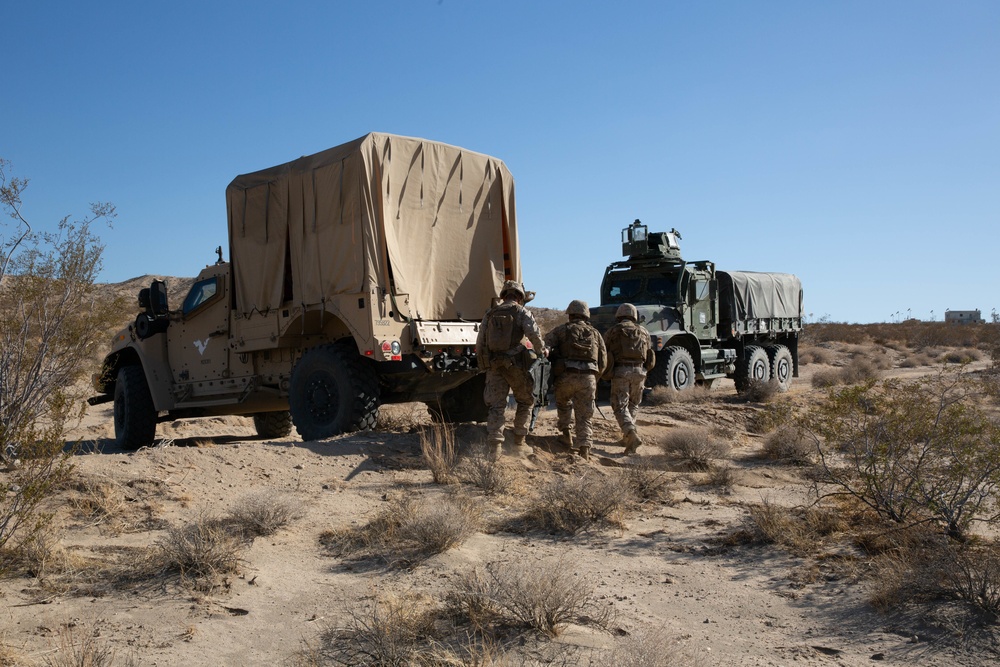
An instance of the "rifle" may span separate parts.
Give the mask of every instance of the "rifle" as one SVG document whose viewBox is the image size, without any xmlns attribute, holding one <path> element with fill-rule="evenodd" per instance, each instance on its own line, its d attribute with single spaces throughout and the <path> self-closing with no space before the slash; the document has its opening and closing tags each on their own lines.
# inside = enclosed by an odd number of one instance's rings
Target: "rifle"
<svg viewBox="0 0 1000 667">
<path fill-rule="evenodd" d="M 529 431 L 532 431 L 534 427 L 541 408 L 548 404 L 548 396 L 552 379 L 551 369 L 552 365 L 548 359 L 540 355 L 531 365 L 528 370 L 533 382 L 533 394 L 534 400 L 529 427 Z"/>
</svg>

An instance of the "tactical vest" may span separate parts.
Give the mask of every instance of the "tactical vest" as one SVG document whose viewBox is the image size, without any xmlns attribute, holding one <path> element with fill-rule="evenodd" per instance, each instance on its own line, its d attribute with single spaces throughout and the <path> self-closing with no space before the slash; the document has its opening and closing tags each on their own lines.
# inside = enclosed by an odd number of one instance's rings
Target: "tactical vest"
<svg viewBox="0 0 1000 667">
<path fill-rule="evenodd" d="M 486 325 L 486 345 L 490 352 L 504 353 L 512 349 L 519 344 L 523 333 L 517 323 L 517 304 L 501 304 L 490 311 Z"/>
<path fill-rule="evenodd" d="M 626 320 L 619 328 L 620 336 L 619 334 L 618 341 L 620 349 L 616 356 L 618 361 L 645 362 L 647 353 L 649 347 L 646 338 L 642 335 L 642 331 L 639 326 Z"/>
<path fill-rule="evenodd" d="M 599 355 L 599 343 L 598 338 L 600 334 L 591 326 L 583 322 L 570 322 L 566 326 L 564 335 L 560 345 L 559 354 L 562 359 L 597 364 Z"/>
</svg>

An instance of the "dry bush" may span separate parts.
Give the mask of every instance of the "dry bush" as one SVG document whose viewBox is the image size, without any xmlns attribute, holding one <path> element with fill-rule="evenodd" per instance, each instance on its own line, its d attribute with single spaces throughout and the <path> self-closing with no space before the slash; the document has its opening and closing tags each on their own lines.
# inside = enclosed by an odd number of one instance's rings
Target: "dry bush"
<svg viewBox="0 0 1000 667">
<path fill-rule="evenodd" d="M 616 478 L 595 473 L 587 473 L 580 477 L 560 477 L 543 487 L 523 515 L 523 519 L 528 526 L 555 533 L 575 534 L 588 530 L 623 526 L 623 516 L 629 500 L 629 489 Z"/>
<path fill-rule="evenodd" d="M 456 481 L 456 470 L 459 460 L 458 450 L 456 446 L 455 427 L 449 424 L 435 424 L 420 430 L 420 444 L 422 457 L 432 474 L 434 482 L 438 484 L 450 484 Z"/>
<path fill-rule="evenodd" d="M 711 487 L 722 493 L 730 493 L 735 485 L 739 482 L 739 473 L 730 463 L 726 462 L 721 464 L 711 463 L 707 471 L 707 475 L 704 482 L 705 486 Z"/>
<path fill-rule="evenodd" d="M 435 638 L 436 609 L 423 597 L 410 595 L 406 596 L 384 596 L 377 599 L 367 608 L 356 608 L 349 611 L 350 620 L 347 626 L 326 631 L 321 639 L 321 645 L 311 651 L 313 662 L 308 664 L 367 665 L 390 667 L 409 667 L 434 664 L 426 659 L 427 643 Z"/>
<path fill-rule="evenodd" d="M 834 363 L 836 356 L 832 350 L 826 347 L 816 346 L 805 346 L 799 350 L 799 363 L 802 365 L 814 364 L 821 365 L 831 365 Z"/>
<path fill-rule="evenodd" d="M 109 667 L 121 665 L 138 665 L 136 655 L 130 654 L 123 659 L 119 659 L 115 650 L 106 642 L 101 639 L 99 631 L 77 633 L 72 625 L 64 625 L 58 633 L 54 648 L 43 657 L 43 664 L 47 667 Z"/>
<path fill-rule="evenodd" d="M 951 350 L 946 352 L 939 357 L 939 362 L 947 364 L 966 364 L 981 360 L 983 355 L 978 349 L 971 349 Z"/>
<path fill-rule="evenodd" d="M 751 380 L 740 394 L 743 399 L 749 402 L 760 403 L 768 403 L 781 392 L 780 385 L 777 380 L 772 379 L 767 381 Z"/>
<path fill-rule="evenodd" d="M 621 469 L 621 478 L 625 486 L 636 501 L 640 503 L 649 502 L 664 502 L 670 505 L 673 501 L 671 490 L 671 482 L 665 471 L 656 467 L 647 457 L 636 464 L 627 466 Z"/>
<path fill-rule="evenodd" d="M 606 629 L 612 620 L 612 608 L 597 601 L 594 597 L 592 584 L 576 573 L 571 563 L 562 561 L 526 566 L 521 563 L 508 563 L 495 561 L 462 577 L 447 598 L 454 616 L 469 624 L 477 631 L 508 627 L 534 630 L 552 637 L 558 636 L 568 623 L 577 623 Z"/>
<path fill-rule="evenodd" d="M 741 527 L 729 539 L 729 543 L 775 544 L 797 555 L 803 555 L 815 550 L 821 543 L 822 538 L 848 530 L 849 526 L 838 509 L 829 507 L 789 508 L 775 504 L 765 498 L 761 502 L 747 505 L 747 515 Z"/>
<path fill-rule="evenodd" d="M 288 494 L 271 490 L 257 490 L 245 494 L 238 499 L 228 514 L 228 519 L 240 533 L 249 538 L 271 535 L 303 514 L 302 502 Z"/>
<path fill-rule="evenodd" d="M 835 369 L 821 371 L 814 373 L 811 383 L 814 388 L 827 388 L 839 385 L 852 385 L 878 379 L 881 375 L 879 367 L 869 359 L 861 357 L 853 358 L 846 366 Z"/>
<path fill-rule="evenodd" d="M 404 497 L 393 501 L 366 524 L 357 528 L 329 532 L 321 536 L 321 542 L 336 555 L 363 558 L 376 557 L 396 566 L 406 566 L 460 545 L 479 528 L 482 516 L 479 507 L 466 498 L 451 496 L 436 496 L 420 500 Z"/>
<path fill-rule="evenodd" d="M 905 355 L 898 365 L 901 368 L 914 368 L 930 366 L 934 363 L 934 358 L 926 352 L 912 352 Z"/>
<path fill-rule="evenodd" d="M 644 394 L 643 402 L 650 406 L 659 406 L 671 404 L 682 403 L 702 402 L 711 397 L 712 393 L 707 387 L 701 386 L 691 387 L 683 391 L 678 391 L 666 385 L 660 385 L 653 388 Z"/>
<path fill-rule="evenodd" d="M 956 595 L 977 609 L 987 613 L 995 620 L 1000 616 L 1000 545 L 996 541 L 977 542 L 950 544 L 947 554 L 947 561 L 944 568 L 946 586 Z"/>
<path fill-rule="evenodd" d="M 775 462 L 796 465 L 809 465 L 813 463 L 816 453 L 815 441 L 811 440 L 799 425 L 786 424 L 777 428 L 765 437 L 760 454 L 762 458 Z"/>
<path fill-rule="evenodd" d="M 660 630 L 651 632 L 641 632 L 627 637 L 617 642 L 613 650 L 597 658 L 594 662 L 590 663 L 590 667 L 693 667 L 706 664 L 703 660 L 691 655 L 682 648 L 678 639 L 672 638 Z"/>
<path fill-rule="evenodd" d="M 461 479 L 465 482 L 475 485 L 486 495 L 501 495 L 510 491 L 514 483 L 514 478 L 510 470 L 501 458 L 493 456 L 491 451 L 483 441 L 471 447 L 468 454 L 461 459 L 457 471 Z"/>
<path fill-rule="evenodd" d="M 782 400 L 767 404 L 753 411 L 748 418 L 746 427 L 749 432 L 759 434 L 765 434 L 792 421 L 795 414 L 793 404 L 787 400 Z"/>
<path fill-rule="evenodd" d="M 374 430 L 381 432 L 412 432 L 426 422 L 426 409 L 423 404 L 413 403 L 405 403 L 401 404 L 380 405 Z"/>
<path fill-rule="evenodd" d="M 237 572 L 246 543 L 242 537 L 234 532 L 229 522 L 203 513 L 194 522 L 181 526 L 173 526 L 155 543 L 160 561 L 165 570 L 178 572 L 182 578 L 192 578 L 197 589 L 201 590 L 214 588 L 223 575 Z"/>
<path fill-rule="evenodd" d="M 729 454 L 730 449 L 728 445 L 719 439 L 707 429 L 702 427 L 683 427 L 673 429 L 666 435 L 660 445 L 667 457 L 683 463 L 690 471 L 707 471 L 715 460 L 723 458 Z"/>
</svg>

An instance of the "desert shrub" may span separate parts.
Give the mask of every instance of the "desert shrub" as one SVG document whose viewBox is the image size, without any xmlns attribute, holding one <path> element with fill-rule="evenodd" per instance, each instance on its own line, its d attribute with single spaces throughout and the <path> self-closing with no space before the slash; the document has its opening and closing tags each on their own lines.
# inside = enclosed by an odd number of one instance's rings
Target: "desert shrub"
<svg viewBox="0 0 1000 667">
<path fill-rule="evenodd" d="M 574 534 L 596 528 L 621 527 L 624 512 L 629 501 L 629 490 L 615 477 L 588 472 L 582 476 L 559 478 L 543 487 L 524 514 L 526 525 L 555 533 Z"/>
<path fill-rule="evenodd" d="M 100 637 L 99 630 L 88 632 L 77 632 L 71 625 L 64 625 L 58 632 L 53 649 L 45 654 L 42 664 L 46 667 L 110 667 L 120 665 L 129 666 L 138 664 L 136 656 L 130 653 L 123 658 L 119 658 L 116 650 Z"/>
<path fill-rule="evenodd" d="M 647 459 L 640 460 L 637 464 L 621 468 L 621 479 L 633 498 L 639 502 L 655 502 L 662 501 L 671 503 L 670 480 L 665 471 L 658 468 Z"/>
<path fill-rule="evenodd" d="M 683 391 L 678 391 L 666 385 L 660 385 L 653 388 L 643 396 L 643 401 L 646 405 L 653 406 L 660 406 L 669 404 L 699 402 L 703 401 L 710 397 L 712 393 L 711 390 L 703 386 L 697 386 L 689 388 Z"/>
<path fill-rule="evenodd" d="M 749 402 L 760 403 L 767 403 L 780 393 L 780 385 L 776 380 L 772 379 L 767 381 L 751 380 L 740 394 L 743 399 Z"/>
<path fill-rule="evenodd" d="M 485 443 L 480 442 L 470 448 L 468 454 L 461 459 L 458 468 L 459 477 L 465 482 L 475 485 L 486 495 L 498 495 L 506 493 L 513 487 L 514 479 L 508 467 L 499 457 L 495 457 Z"/>
<path fill-rule="evenodd" d="M 271 490 L 259 490 L 246 493 L 238 499 L 228 514 L 228 518 L 243 535 L 251 538 L 271 535 L 302 514 L 302 505 L 300 501 L 287 494 Z"/>
<path fill-rule="evenodd" d="M 349 621 L 347 625 L 329 630 L 322 637 L 320 647 L 313 650 L 313 664 L 358 665 L 368 665 L 390 667 L 409 667 L 434 664 L 423 659 L 428 644 L 437 634 L 435 630 L 436 610 L 424 599 L 412 595 L 408 596 L 383 596 L 376 599 L 366 608 L 355 608 L 349 611 Z"/>
<path fill-rule="evenodd" d="M 913 352 L 905 355 L 897 365 L 901 368 L 915 368 L 933 365 L 934 360 L 930 355 L 925 352 Z"/>
<path fill-rule="evenodd" d="M 704 485 L 713 489 L 721 493 L 731 493 L 734 486 L 738 483 L 740 476 L 736 468 L 728 462 L 710 464 L 704 480 Z"/>
<path fill-rule="evenodd" d="M 730 448 L 726 443 L 719 439 L 707 429 L 700 427 L 683 427 L 670 430 L 661 443 L 661 447 L 668 458 L 676 460 L 682 463 L 689 469 L 695 471 L 708 471 L 713 461 L 728 456 Z"/>
<path fill-rule="evenodd" d="M 815 455 L 815 444 L 799 426 L 791 424 L 780 426 L 765 437 L 761 452 L 761 457 L 767 460 L 795 465 L 808 465 L 813 462 Z"/>
<path fill-rule="evenodd" d="M 836 356 L 832 350 L 826 347 L 812 346 L 808 346 L 799 350 L 799 363 L 803 365 L 813 364 L 822 365 L 830 365 L 834 363 Z"/>
<path fill-rule="evenodd" d="M 397 566 L 408 565 L 459 545 L 475 532 L 481 519 L 479 508 L 466 498 L 451 496 L 436 497 L 419 500 L 405 497 L 392 501 L 369 522 L 360 527 L 324 533 L 320 541 L 335 555 L 365 558 L 375 557 Z"/>
<path fill-rule="evenodd" d="M 794 406 L 789 400 L 782 400 L 769 403 L 753 411 L 748 418 L 746 426 L 748 431 L 752 433 L 763 434 L 790 422 L 794 416 Z"/>
<path fill-rule="evenodd" d="M 578 575 L 572 565 L 562 561 L 531 565 L 495 561 L 462 577 L 447 598 L 453 615 L 481 631 L 489 628 L 504 627 L 530 629 L 555 637 L 571 622 L 605 628 L 611 621 L 612 608 L 595 600 L 592 586 L 586 578 Z"/>
<path fill-rule="evenodd" d="M 939 359 L 940 363 L 953 364 L 968 364 L 982 359 L 982 354 L 978 349 L 970 348 L 971 349 L 950 350 L 941 355 Z"/>
<path fill-rule="evenodd" d="M 740 529 L 730 538 L 730 542 L 740 542 L 778 545 L 795 554 L 804 554 L 816 549 L 822 538 L 848 529 L 848 525 L 837 509 L 820 506 L 803 508 L 799 507 L 790 508 L 778 505 L 764 498 L 760 503 L 748 504 L 747 514 Z"/>
<path fill-rule="evenodd" d="M 376 421 L 375 430 L 382 432 L 411 432 L 419 427 L 426 419 L 426 411 L 422 409 L 423 404 L 409 403 L 393 404 L 380 406 Z"/>
<path fill-rule="evenodd" d="M 879 378 L 881 374 L 879 367 L 868 358 L 857 357 L 850 360 L 845 366 L 833 369 L 814 372 L 811 383 L 814 388 L 827 388 L 839 385 L 852 385 Z"/>
<path fill-rule="evenodd" d="M 685 652 L 677 640 L 661 632 L 640 632 L 629 636 L 617 642 L 613 650 L 592 662 L 590 667 L 686 667 L 704 664 L 703 662 Z"/>
<path fill-rule="evenodd" d="M 964 600 L 974 607 L 989 614 L 995 619 L 1000 616 L 1000 544 L 994 541 L 985 542 L 952 543 L 947 546 L 945 567 L 942 568 L 945 575 L 945 585 L 958 597 Z"/>
<path fill-rule="evenodd" d="M 202 513 L 193 523 L 171 527 L 155 544 L 159 558 L 165 569 L 179 573 L 184 579 L 191 578 L 198 589 L 212 589 L 223 575 L 237 572 L 246 543 L 243 538 L 234 532 L 228 522 Z"/>
<path fill-rule="evenodd" d="M 905 523 L 931 517 L 941 522 L 953 537 L 963 537 L 973 521 L 990 519 L 1000 491 L 1000 427 L 985 416 L 976 401 L 977 385 L 971 376 L 958 370 L 907 383 L 896 380 L 874 381 L 830 393 L 829 399 L 812 409 L 802 424 L 816 443 L 823 474 L 839 493 L 849 494 L 892 522 Z"/>
<path fill-rule="evenodd" d="M 449 484 L 456 481 L 456 470 L 459 460 L 454 427 L 449 424 L 435 424 L 420 431 L 420 445 L 423 460 L 431 471 L 434 482 L 438 484 Z"/>
</svg>

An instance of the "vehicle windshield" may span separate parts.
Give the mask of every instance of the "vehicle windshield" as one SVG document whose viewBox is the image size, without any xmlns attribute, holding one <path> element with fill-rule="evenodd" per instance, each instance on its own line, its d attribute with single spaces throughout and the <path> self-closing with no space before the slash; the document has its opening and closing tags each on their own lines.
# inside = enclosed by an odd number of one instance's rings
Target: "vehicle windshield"
<svg viewBox="0 0 1000 667">
<path fill-rule="evenodd" d="M 677 300 L 677 286 L 675 278 L 671 276 L 652 276 L 647 279 L 647 292 L 652 299 L 665 305 L 674 304 Z"/>
<path fill-rule="evenodd" d="M 607 300 L 612 303 L 624 303 L 629 301 L 635 297 L 640 291 L 642 283 L 641 278 L 628 278 L 622 277 L 613 279 L 608 285 Z"/>
</svg>

